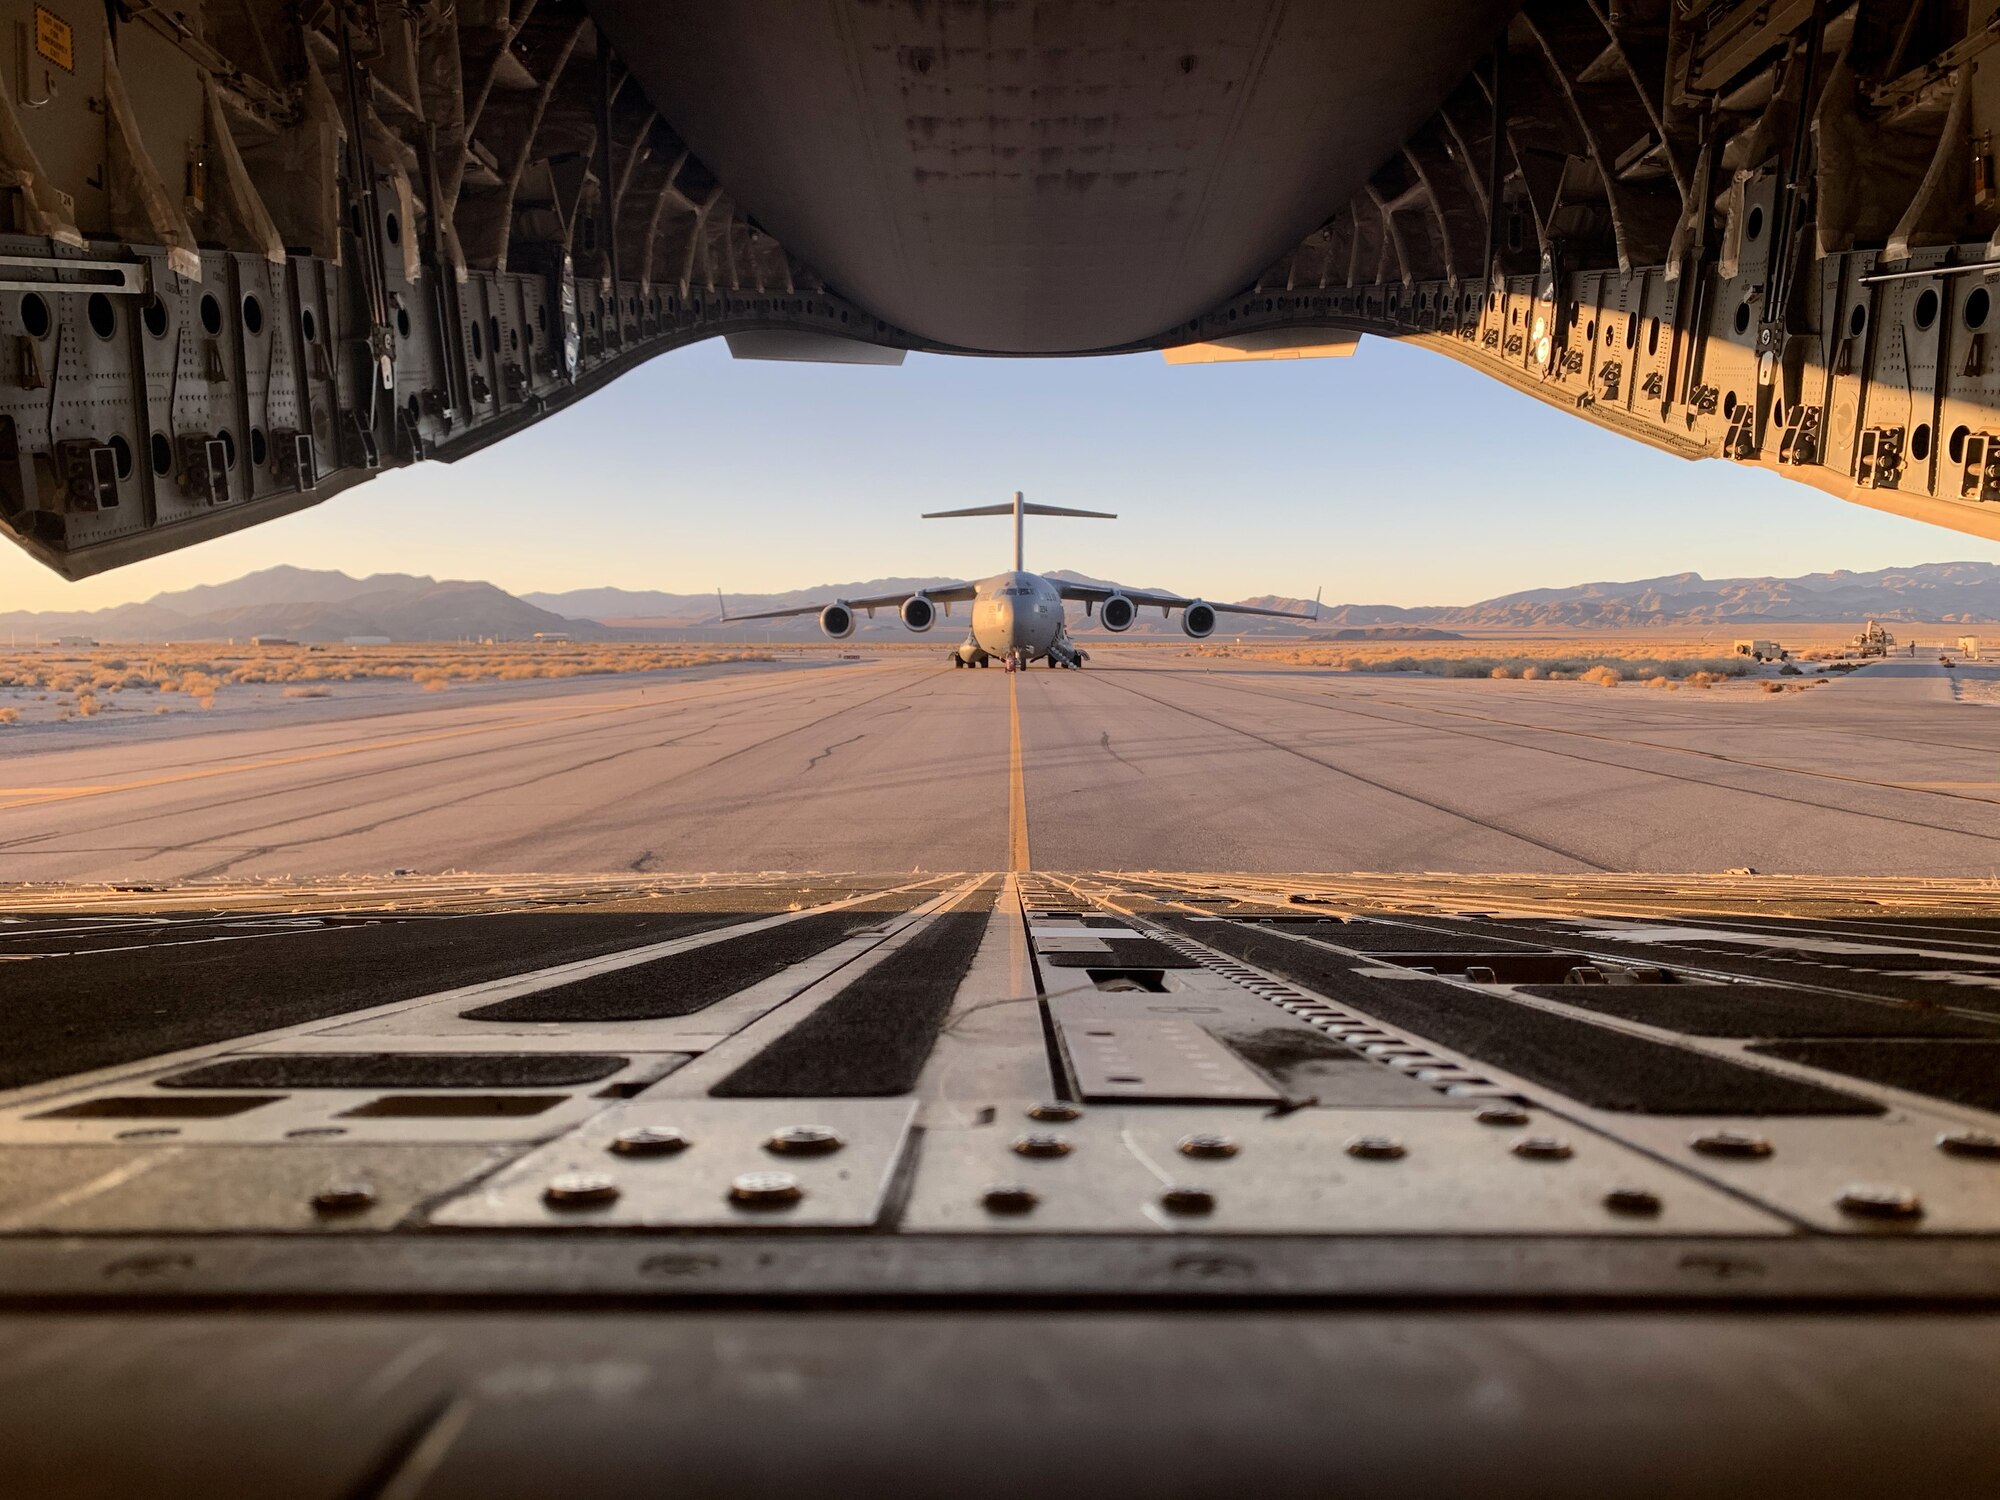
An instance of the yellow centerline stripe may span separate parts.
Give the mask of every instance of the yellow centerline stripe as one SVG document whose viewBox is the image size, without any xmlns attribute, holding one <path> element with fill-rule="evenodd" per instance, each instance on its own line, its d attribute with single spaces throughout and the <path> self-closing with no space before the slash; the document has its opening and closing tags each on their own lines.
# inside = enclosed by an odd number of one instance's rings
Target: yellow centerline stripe
<svg viewBox="0 0 2000 1500">
<path fill-rule="evenodd" d="M 1009 871 L 1023 874 L 1031 869 L 1018 700 L 1018 676 L 1009 673 L 1010 723 L 1010 830 Z"/>
</svg>

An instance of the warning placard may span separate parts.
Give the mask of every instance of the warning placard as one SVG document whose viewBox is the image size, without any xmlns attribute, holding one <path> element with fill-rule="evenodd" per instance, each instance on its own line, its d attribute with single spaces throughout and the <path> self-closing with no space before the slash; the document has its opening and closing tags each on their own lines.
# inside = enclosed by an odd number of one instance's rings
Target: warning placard
<svg viewBox="0 0 2000 1500">
<path fill-rule="evenodd" d="M 72 25 L 44 7 L 37 4 L 34 10 L 36 51 L 44 59 L 70 73 L 75 73 L 74 34 Z"/>
</svg>

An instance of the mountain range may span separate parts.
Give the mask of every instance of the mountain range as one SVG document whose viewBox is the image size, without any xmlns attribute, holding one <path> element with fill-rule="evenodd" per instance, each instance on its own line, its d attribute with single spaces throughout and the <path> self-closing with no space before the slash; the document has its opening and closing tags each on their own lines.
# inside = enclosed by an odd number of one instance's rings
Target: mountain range
<svg viewBox="0 0 2000 1500">
<path fill-rule="evenodd" d="M 224 583 L 162 593 L 144 601 L 94 611 L 0 612 L 0 629 L 16 639 L 75 635 L 118 641 L 196 641 L 272 635 L 313 642 L 380 635 L 397 641 L 518 640 L 553 631 L 591 640 L 638 640 L 687 635 L 741 639 L 748 627 L 716 624 L 717 596 L 605 588 L 513 595 L 487 582 L 384 573 L 358 579 L 340 572 L 280 566 Z M 1864 572 L 1837 571 L 1792 578 L 1707 579 L 1696 573 L 1523 591 L 1463 606 L 1331 605 L 1316 624 L 1258 620 L 1229 623 L 1229 634 L 1430 639 L 1457 630 L 1579 630 L 1883 621 L 1972 624 L 2000 623 L 2000 564 L 1948 562 Z M 731 614 L 903 591 L 950 580 L 886 578 L 774 594 L 726 596 Z M 893 610 L 860 622 L 863 634 L 901 633 Z M 1175 633 L 1177 626 L 1149 613 L 1134 630 L 1137 635 Z M 1310 601 L 1264 596 L 1239 602 L 1304 610 Z M 763 629 L 808 632 L 811 622 L 803 621 Z M 949 632 L 965 618 L 961 612 L 938 628 Z M 1104 582 L 1059 571 L 1055 579 Z"/>
</svg>

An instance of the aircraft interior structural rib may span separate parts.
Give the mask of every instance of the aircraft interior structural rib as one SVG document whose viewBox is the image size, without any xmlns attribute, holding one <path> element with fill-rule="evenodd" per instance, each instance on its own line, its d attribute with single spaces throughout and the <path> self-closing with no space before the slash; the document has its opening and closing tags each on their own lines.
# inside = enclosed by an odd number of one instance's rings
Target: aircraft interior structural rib
<svg viewBox="0 0 2000 1500">
<path fill-rule="evenodd" d="M 83 576 L 298 510 L 393 467 L 478 452 L 662 352 L 721 335 L 739 356 L 895 363 L 907 349 L 1001 356 L 1213 349 L 1223 359 L 1341 351 L 1363 332 L 1418 343 L 1611 430 L 1681 456 L 1762 466 L 1840 497 L 1987 537 L 2000 536 L 2000 389 L 1987 357 L 2000 252 L 1992 138 L 2000 85 L 1980 64 L 1999 33 L 1990 6 L 1958 0 L 1550 0 L 1313 6 L 1218 0 L 1148 8 L 1067 3 L 889 5 L 520 0 L 295 6 L 269 1 L 101 6 L 3 2 L 18 42 L 0 70 L 0 326 L 14 353 L 0 377 L 0 521 L 17 542 L 64 575 Z"/>
</svg>

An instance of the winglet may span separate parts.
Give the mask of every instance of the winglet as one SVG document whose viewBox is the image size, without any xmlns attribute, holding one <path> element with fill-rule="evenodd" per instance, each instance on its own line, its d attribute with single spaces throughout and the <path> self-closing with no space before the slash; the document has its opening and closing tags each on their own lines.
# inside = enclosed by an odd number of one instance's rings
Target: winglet
<svg viewBox="0 0 2000 1500">
<path fill-rule="evenodd" d="M 1321 617 L 1321 598 L 1323 594 L 1323 584 L 1316 589 L 1315 598 L 1313 602 L 1313 621 L 1318 622 Z"/>
<path fill-rule="evenodd" d="M 729 618 L 727 612 L 722 590 L 718 586 L 717 595 L 718 593 L 719 620 L 722 622 L 727 622 Z"/>
</svg>

